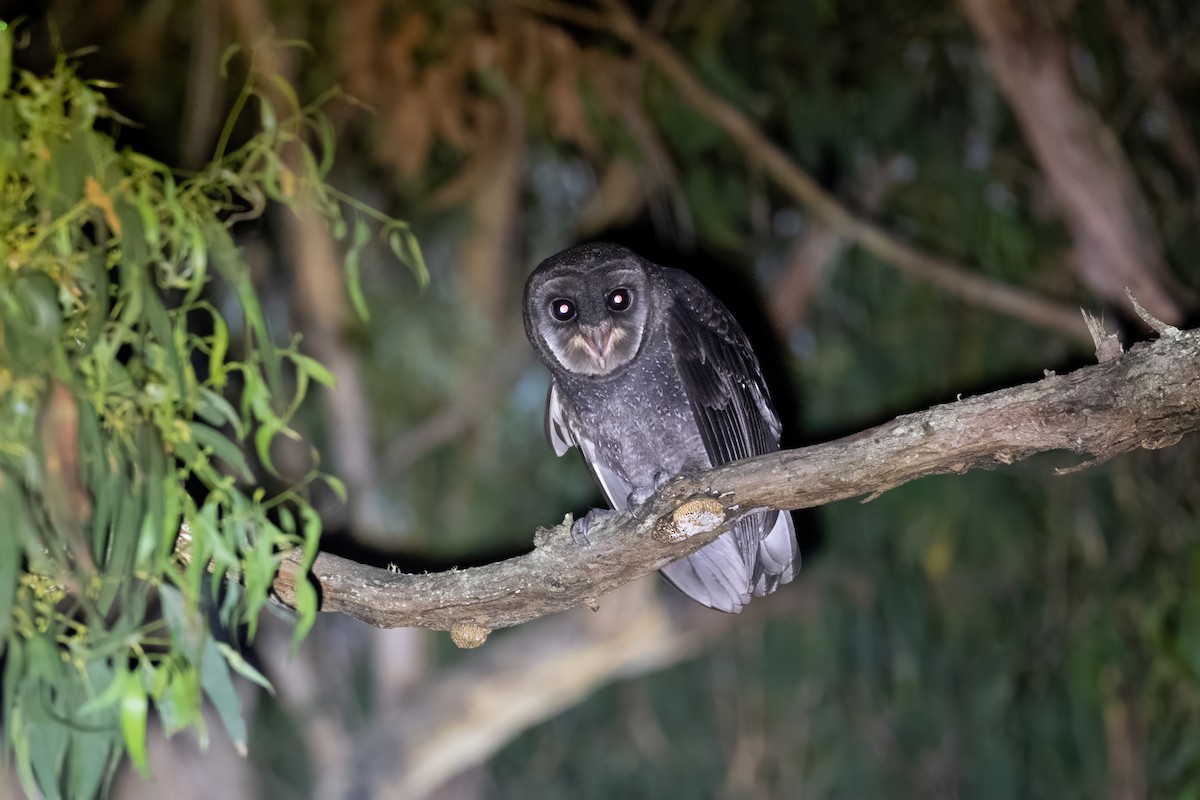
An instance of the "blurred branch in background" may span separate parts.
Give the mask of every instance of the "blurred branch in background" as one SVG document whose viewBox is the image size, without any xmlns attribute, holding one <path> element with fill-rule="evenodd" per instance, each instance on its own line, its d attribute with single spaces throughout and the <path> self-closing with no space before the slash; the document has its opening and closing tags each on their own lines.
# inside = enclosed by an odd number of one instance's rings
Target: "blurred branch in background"
<svg viewBox="0 0 1200 800">
<path fill-rule="evenodd" d="M 1016 0 L 960 0 L 981 40 L 994 76 L 1014 110 L 1026 138 L 1048 180 L 1075 245 L 1075 267 L 1082 281 L 1099 297 L 1114 305 L 1123 305 L 1127 288 L 1158 318 L 1173 324 L 1180 322 L 1197 299 L 1170 276 L 1147 202 L 1120 143 L 1093 107 L 1075 91 L 1069 56 L 1070 43 L 1060 29 L 1068 4 L 1059 8 Z"/>
<path fill-rule="evenodd" d="M 1200 152 L 1187 118 L 1174 95 L 1178 79 L 1180 54 L 1177 50 L 1161 48 L 1155 41 L 1149 17 L 1145 9 L 1124 0 L 1107 0 L 1106 6 L 1113 33 L 1121 39 L 1131 64 L 1130 74 L 1135 82 L 1136 89 L 1131 88 L 1126 108 L 1146 105 L 1154 112 L 1161 115 L 1165 123 L 1167 146 L 1177 165 L 1190 176 L 1193 190 L 1193 218 L 1200 218 Z"/>
<path fill-rule="evenodd" d="M 755 605 L 740 618 L 714 613 L 659 590 L 657 581 L 640 581 L 613 591 L 597 611 L 581 608 L 537 622 L 500 637 L 475 659 L 443 672 L 375 718 L 374 724 L 360 735 L 361 746 L 356 749 L 356 772 L 379 789 L 376 797 L 420 798 L 469 766 L 483 762 L 518 733 L 574 705 L 606 683 L 657 670 L 692 656 L 732 627 L 734 622 L 752 626 L 773 615 L 807 616 L 816 600 L 814 592 L 803 587 Z"/>
<path fill-rule="evenodd" d="M 415 464 L 432 451 L 458 438 L 479 421 L 482 416 L 492 411 L 502 395 L 508 391 L 531 359 L 524 333 L 521 329 L 499 345 L 491 361 L 481 367 L 480 374 L 459 391 L 454 399 L 427 418 L 394 439 L 387 447 L 381 459 L 382 466 L 390 480 L 401 479 Z"/>
<path fill-rule="evenodd" d="M 923 252 L 849 210 L 756 127 L 740 110 L 707 88 L 668 44 L 648 33 L 626 7 L 617 2 L 605 0 L 606 15 L 599 15 L 551 0 L 511 0 L 531 10 L 616 34 L 645 55 L 696 109 L 722 127 L 771 178 L 839 235 L 846 237 L 889 264 L 922 281 L 926 281 L 972 303 L 1082 341 L 1088 334 L 1078 314 L 1070 307 L 979 274 L 958 263 Z"/>
<path fill-rule="evenodd" d="M 350 525 L 363 539 L 394 535 L 395 527 L 380 506 L 377 482 L 379 474 L 372 446 L 372 413 L 364 392 L 360 350 L 346 340 L 354 315 L 345 291 L 346 279 L 343 258 L 332 237 L 328 224 L 315 209 L 301 208 L 294 211 L 282 209 L 278 216 L 282 227 L 283 259 L 295 281 L 289 295 L 294 305 L 294 325 L 304 333 L 304 347 L 333 373 L 337 384 L 321 394 L 325 410 L 326 444 L 332 457 L 323 467 L 335 471 L 347 486 Z M 233 0 L 217 6 L 231 18 L 239 43 L 251 54 L 265 78 L 264 83 L 282 106 L 288 102 L 280 88 L 296 85 L 295 47 L 288 49 L 273 38 L 271 22 L 264 5 L 256 0 Z M 299 150 L 285 153 L 285 165 L 298 170 Z M 196 68 L 212 69 L 213 64 L 203 63 Z"/>
<path fill-rule="evenodd" d="M 196 3 L 191 12 L 194 33 L 187 71 L 187 81 L 183 107 L 183 122 L 180 133 L 180 162 L 185 168 L 194 169 L 205 163 L 211 153 L 222 122 L 223 83 L 220 68 L 222 43 L 220 33 L 220 22 L 223 16 L 218 3 Z"/>
<path fill-rule="evenodd" d="M 493 628 L 511 626 L 587 602 L 696 550 L 730 527 L 747 510 L 759 508 L 800 509 L 863 495 L 874 497 L 916 478 L 1010 464 L 1040 452 L 1063 449 L 1092 457 L 1080 469 L 1140 447 L 1155 449 L 1177 443 L 1183 434 L 1200 428 L 1200 331 L 1184 332 L 1147 319 L 1161 329 L 1162 337 L 1117 356 L 1108 340 L 1095 341 L 1102 363 L 1074 372 L 928 409 L 833 442 L 751 458 L 707 472 L 685 475 L 667 484 L 635 511 L 606 518 L 591 526 L 589 546 L 580 547 L 569 534 L 569 522 L 537 534 L 533 553 L 486 566 L 435 574 L 401 574 L 322 554 L 313 562 L 312 573 L 320 587 L 324 611 L 339 611 L 381 627 L 420 626 L 451 631 L 460 646 L 479 646 Z M 307 581 L 294 555 L 283 562 L 274 587 L 285 603 L 291 603 L 297 582 Z"/>
<path fill-rule="evenodd" d="M 798 243 L 791 249 L 783 272 L 777 279 L 769 296 L 769 311 L 776 334 L 785 338 L 788 331 L 803 320 L 820 287 L 823 276 L 839 259 L 852 242 L 834 228 L 818 218 L 814 220 Z M 891 187 L 904 175 L 906 159 L 896 156 L 871 161 L 863 171 L 858 197 L 858 205 L 869 214 L 879 210 Z"/>
</svg>

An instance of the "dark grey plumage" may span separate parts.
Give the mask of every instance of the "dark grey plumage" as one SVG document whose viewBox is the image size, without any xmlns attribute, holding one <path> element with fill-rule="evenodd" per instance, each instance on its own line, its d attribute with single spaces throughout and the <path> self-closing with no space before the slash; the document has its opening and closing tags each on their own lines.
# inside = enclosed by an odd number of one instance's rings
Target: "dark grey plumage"
<svg viewBox="0 0 1200 800">
<path fill-rule="evenodd" d="M 688 273 L 653 264 L 620 245 L 596 243 L 569 249 L 542 262 L 531 274 L 525 288 L 524 317 L 527 336 L 552 374 L 546 419 L 548 436 L 558 456 L 576 445 L 614 509 L 625 509 L 643 502 L 665 480 L 685 470 L 702 469 L 778 449 L 780 428 L 757 360 L 741 328 L 725 307 Z M 724 611 L 738 612 L 752 594 L 761 596 L 792 580 L 800 561 L 790 514 L 763 510 L 744 519 L 732 530 L 690 556 L 664 568 L 661 573 L 681 591 L 701 603 Z"/>
</svg>

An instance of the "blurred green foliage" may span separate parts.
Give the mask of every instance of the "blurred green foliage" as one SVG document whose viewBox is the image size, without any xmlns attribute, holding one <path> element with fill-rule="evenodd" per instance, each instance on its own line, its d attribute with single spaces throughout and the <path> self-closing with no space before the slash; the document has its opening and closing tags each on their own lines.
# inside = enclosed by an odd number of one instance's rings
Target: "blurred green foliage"
<svg viewBox="0 0 1200 800">
<path fill-rule="evenodd" d="M 1005 473 L 929 479 L 895 490 L 868 504 L 838 503 L 823 509 L 829 545 L 803 575 L 817 599 L 810 612 L 733 632 L 701 659 L 654 676 L 607 688 L 579 707 L 514 742 L 492 762 L 496 779 L 506 797 L 865 797 L 1090 798 L 1107 795 L 1113 762 L 1130 758 L 1150 797 L 1192 798 L 1200 784 L 1200 753 L 1194 733 L 1200 708 L 1200 536 L 1200 458 L 1195 446 L 1130 456 L 1099 470 L 1045 480 L 1056 459 L 1046 457 Z"/>
<path fill-rule="evenodd" d="M 168 735 L 188 727 L 205 741 L 201 700 L 211 701 L 236 745 L 244 749 L 247 735 L 230 669 L 265 685 L 265 679 L 235 650 L 214 636 L 207 607 L 216 602 L 221 627 L 253 633 L 283 551 L 301 545 L 314 558 L 321 525 L 300 484 L 271 497 L 258 487 L 247 449 L 256 454 L 258 468 L 272 472 L 271 443 L 277 435 L 299 438 L 289 425 L 311 382 L 332 383 L 329 371 L 289 343 L 280 347 L 268 329 L 251 276 L 224 219 L 258 215 L 268 202 L 319 208 L 337 238 L 348 238 L 350 267 L 369 237 L 372 217 L 389 246 L 423 276 L 423 261 L 406 226 L 343 196 L 323 183 L 334 152 L 331 127 L 317 104 L 302 106 L 289 86 L 251 71 L 211 164 L 186 177 L 137 152 L 119 149 L 104 129 L 117 127 L 99 82 L 80 80 L 64 58 L 45 76 L 12 69 L 13 32 L 0 27 L 0 549 L 0 652 L 3 656 L 3 726 L 6 748 L 27 791 L 49 798 L 101 795 L 124 752 L 145 771 L 147 715 L 153 705 Z M 235 148 L 229 146 L 232 127 L 245 107 L 257 105 L 259 132 Z M 316 616 L 315 589 L 298 585 L 298 640 Z M 213 279 L 225 283 L 236 303 L 219 311 L 204 294 Z M 339 483 L 314 471 L 305 481 Z"/>
</svg>

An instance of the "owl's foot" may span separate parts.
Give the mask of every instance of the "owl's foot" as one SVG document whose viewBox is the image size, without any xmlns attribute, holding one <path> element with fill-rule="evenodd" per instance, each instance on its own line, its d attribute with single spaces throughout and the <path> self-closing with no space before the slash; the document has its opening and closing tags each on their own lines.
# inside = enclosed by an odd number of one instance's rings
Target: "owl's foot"
<svg viewBox="0 0 1200 800">
<path fill-rule="evenodd" d="M 627 497 L 628 508 L 635 509 L 644 503 L 651 497 L 674 476 L 664 471 L 658 471 L 654 477 L 654 483 L 652 487 L 634 488 Z"/>
<path fill-rule="evenodd" d="M 583 517 L 573 521 L 571 529 L 571 538 L 577 545 L 584 546 L 591 545 L 587 534 L 592 525 L 619 512 L 609 509 L 593 509 L 589 510 Z"/>
</svg>

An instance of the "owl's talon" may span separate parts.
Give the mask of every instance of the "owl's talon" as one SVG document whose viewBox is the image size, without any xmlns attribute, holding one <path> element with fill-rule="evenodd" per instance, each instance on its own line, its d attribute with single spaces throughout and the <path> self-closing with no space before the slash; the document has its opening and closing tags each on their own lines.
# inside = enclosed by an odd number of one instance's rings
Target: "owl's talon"
<svg viewBox="0 0 1200 800">
<path fill-rule="evenodd" d="M 635 489 L 630 492 L 627 498 L 628 508 L 635 509 L 647 501 L 664 486 L 672 481 L 676 476 L 665 471 L 659 471 L 655 473 L 653 487 L 649 488 Z"/>
<path fill-rule="evenodd" d="M 591 509 L 582 517 L 573 521 L 571 528 L 571 537 L 573 542 L 580 546 L 587 546 L 591 544 L 587 533 L 593 524 L 618 512 L 608 509 Z"/>
<path fill-rule="evenodd" d="M 655 492 L 635 489 L 628 494 L 627 499 L 627 507 L 631 509 L 636 509 L 652 496 Z"/>
</svg>

